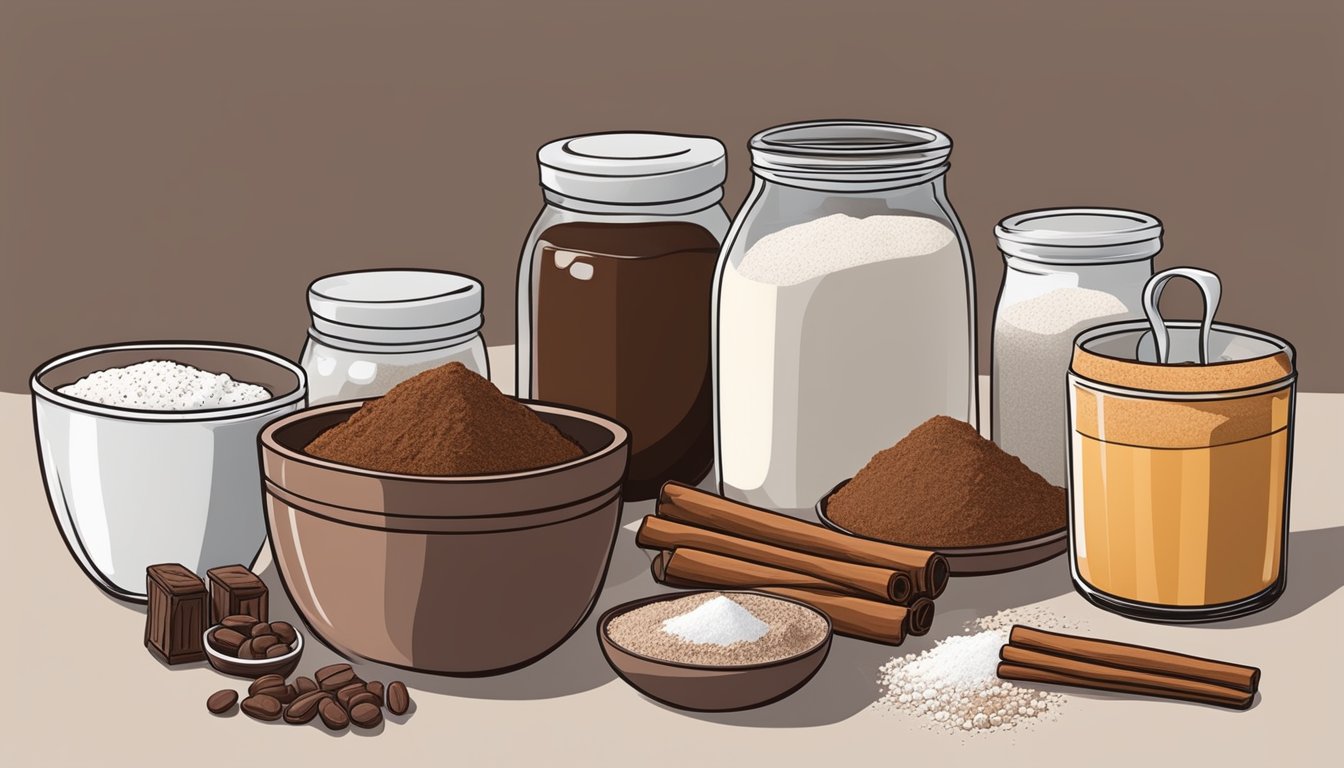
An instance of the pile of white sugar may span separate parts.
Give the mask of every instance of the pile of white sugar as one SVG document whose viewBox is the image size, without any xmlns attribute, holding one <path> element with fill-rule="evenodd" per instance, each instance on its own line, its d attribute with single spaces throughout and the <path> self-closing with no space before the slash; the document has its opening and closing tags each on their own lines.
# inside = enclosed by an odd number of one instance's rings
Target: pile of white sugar
<svg viewBox="0 0 1344 768">
<path fill-rule="evenodd" d="M 1000 648 L 1006 643 L 1012 624 L 1024 621 L 1024 616 L 1002 613 L 974 622 L 972 634 L 947 637 L 927 651 L 893 659 L 881 668 L 881 682 L 886 691 L 878 704 L 924 719 L 931 727 L 962 732 L 1005 730 L 1029 722 L 1052 716 L 1065 699 L 1062 694 L 1020 686 L 997 677 Z M 1048 624 L 1063 628 L 1059 622 L 1043 621 L 1046 615 L 1036 614 L 1032 623 L 1038 626 Z"/>
<path fill-rule="evenodd" d="M 722 595 L 712 599 L 689 612 L 664 621 L 663 630 L 688 642 L 698 644 L 712 644 L 727 646 L 735 643 L 755 641 L 767 633 L 770 627 L 740 605 L 727 597 Z"/>
<path fill-rule="evenodd" d="M 739 275 L 755 282 L 780 286 L 795 285 L 832 273 L 851 268 L 895 259 L 929 255 L 949 247 L 955 240 L 955 232 L 935 219 L 904 215 L 876 215 L 860 218 L 838 213 L 776 231 L 763 237 L 747 250 L 736 270 Z"/>
<path fill-rule="evenodd" d="M 117 367 L 95 372 L 58 390 L 61 394 L 99 404 L 146 410 L 185 411 L 243 405 L 268 399 L 272 394 L 262 386 L 236 381 L 227 374 L 217 374 L 167 360 L 154 360 L 123 367 Z"/>
</svg>

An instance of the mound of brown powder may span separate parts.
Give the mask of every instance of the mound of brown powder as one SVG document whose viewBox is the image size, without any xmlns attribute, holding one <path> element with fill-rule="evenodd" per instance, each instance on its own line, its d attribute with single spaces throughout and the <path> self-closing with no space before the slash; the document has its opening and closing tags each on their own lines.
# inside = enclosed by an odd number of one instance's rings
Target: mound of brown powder
<svg viewBox="0 0 1344 768">
<path fill-rule="evenodd" d="M 933 549 L 988 545 L 1024 540 L 1065 528 L 1067 515 L 1065 490 L 1052 485 L 1017 459 L 983 437 L 966 422 L 939 415 L 922 424 L 894 446 L 878 453 L 828 502 L 827 513 L 831 520 L 854 533 L 892 542 Z"/>
<path fill-rule="evenodd" d="M 582 449 L 525 405 L 501 393 L 493 384 L 461 363 L 455 362 L 418 374 L 396 386 L 382 398 L 368 402 L 344 422 L 322 433 L 307 446 L 306 452 L 312 456 L 365 469 L 404 474 L 446 476 L 508 473 L 559 464 L 582 457 Z"/>
</svg>

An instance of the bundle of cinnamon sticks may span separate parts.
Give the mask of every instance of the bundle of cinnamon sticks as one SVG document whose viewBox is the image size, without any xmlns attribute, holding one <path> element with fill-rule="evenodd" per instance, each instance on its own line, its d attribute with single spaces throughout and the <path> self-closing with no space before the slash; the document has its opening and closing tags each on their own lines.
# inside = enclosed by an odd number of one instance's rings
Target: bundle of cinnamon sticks
<svg viewBox="0 0 1344 768">
<path fill-rule="evenodd" d="M 1258 668 L 1186 655 L 1152 648 L 1054 633 L 1023 626 L 1013 626 L 1009 641 L 1001 650 L 997 676 L 1006 680 L 1046 683 L 1183 700 L 1245 710 L 1250 707 L 1257 692 L 1260 673 Z"/>
<path fill-rule="evenodd" d="M 932 626 L 933 599 L 947 587 L 949 570 L 945 559 L 937 553 L 857 538 L 788 516 L 745 505 L 678 483 L 667 483 L 661 492 L 654 515 L 646 517 L 637 533 L 637 545 L 658 552 L 652 563 L 653 577 L 661 583 L 682 587 L 752 589 L 801 601 L 827 614 L 839 634 L 898 646 L 907 634 L 922 635 Z"/>
</svg>

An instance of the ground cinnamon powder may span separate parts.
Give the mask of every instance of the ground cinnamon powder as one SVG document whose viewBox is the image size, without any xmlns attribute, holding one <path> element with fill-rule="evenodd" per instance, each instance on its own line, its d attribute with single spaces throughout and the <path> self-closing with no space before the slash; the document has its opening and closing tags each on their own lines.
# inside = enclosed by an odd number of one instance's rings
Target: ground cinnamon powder
<svg viewBox="0 0 1344 768">
<path fill-rule="evenodd" d="M 461 363 L 457 361 L 419 374 L 397 385 L 382 398 L 368 402 L 344 422 L 320 434 L 305 448 L 308 455 L 366 469 L 404 474 L 445 476 L 510 473 L 563 463 L 583 456 L 581 448 L 525 405 L 501 393 L 493 384 Z"/>
<path fill-rule="evenodd" d="M 983 437 L 966 422 L 939 415 L 922 424 L 894 446 L 880 452 L 828 501 L 827 514 L 833 522 L 855 533 L 902 544 L 935 549 L 987 545 L 1026 540 L 1066 527 L 1066 490 L 1054 486 L 1017 459 Z"/>
</svg>

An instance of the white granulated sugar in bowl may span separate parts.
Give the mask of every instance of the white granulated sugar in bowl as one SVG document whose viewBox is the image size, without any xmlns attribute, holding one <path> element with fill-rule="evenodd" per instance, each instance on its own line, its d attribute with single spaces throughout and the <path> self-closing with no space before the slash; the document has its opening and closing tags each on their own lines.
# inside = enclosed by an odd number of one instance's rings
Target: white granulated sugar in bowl
<svg viewBox="0 0 1344 768">
<path fill-rule="evenodd" d="M 693 610 L 667 620 L 663 624 L 663 630 L 691 643 L 728 646 L 735 643 L 756 641 L 770 631 L 770 627 L 742 606 L 725 596 L 718 596 L 704 603 Z"/>
<path fill-rule="evenodd" d="M 214 373 L 166 360 L 154 360 L 123 367 L 115 367 L 93 373 L 57 390 L 62 394 L 89 402 L 120 407 L 162 411 L 187 411 L 244 405 L 269 399 L 272 394 L 264 387 L 234 380 L 226 373 Z"/>
<path fill-rule="evenodd" d="M 962 732 L 1006 730 L 1028 722 L 1052 716 L 1066 698 L 1061 694 L 1024 687 L 998 679 L 997 672 L 1000 649 L 1007 641 L 1011 625 L 1023 619 L 1012 615 L 1000 614 L 975 621 L 972 634 L 950 636 L 926 651 L 893 659 L 881 668 L 881 682 L 886 691 L 878 704 L 924 719 L 933 727 Z M 1041 614 L 1033 614 L 1033 618 L 1046 618 Z"/>
</svg>

